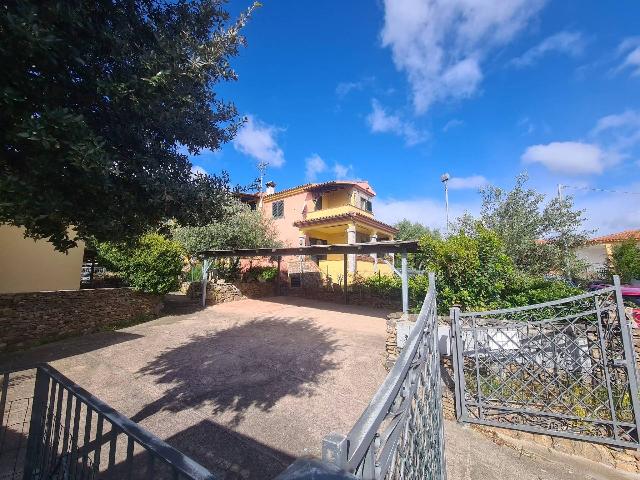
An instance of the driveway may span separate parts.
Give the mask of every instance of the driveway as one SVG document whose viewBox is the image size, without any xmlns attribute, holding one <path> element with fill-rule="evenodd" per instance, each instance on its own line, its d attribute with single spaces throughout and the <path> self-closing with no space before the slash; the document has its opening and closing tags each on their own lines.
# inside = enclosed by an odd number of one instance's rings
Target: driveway
<svg viewBox="0 0 640 480">
<path fill-rule="evenodd" d="M 378 309 L 279 297 L 265 300 L 246 300 L 213 306 L 197 312 L 169 316 L 114 332 L 105 332 L 43 346 L 21 355 L 0 359 L 0 370 L 25 368 L 39 362 L 47 362 L 98 397 L 211 470 L 228 478 L 272 478 L 298 456 L 319 455 L 322 436 L 332 431 L 347 432 L 359 416 L 386 375 L 382 362 L 385 340 L 385 312 Z"/>
</svg>

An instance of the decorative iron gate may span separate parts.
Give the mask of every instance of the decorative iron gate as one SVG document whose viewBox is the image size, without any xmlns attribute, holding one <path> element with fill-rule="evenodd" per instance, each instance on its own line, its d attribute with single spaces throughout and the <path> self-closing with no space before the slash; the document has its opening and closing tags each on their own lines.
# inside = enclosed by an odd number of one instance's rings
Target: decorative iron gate
<svg viewBox="0 0 640 480">
<path fill-rule="evenodd" d="M 119 413 L 47 365 L 37 367 L 34 385 L 33 374 L 3 374 L 0 378 L 0 480 L 141 479 L 215 480 L 215 476 L 194 461 Z M 16 392 L 12 396 L 9 386 Z"/>
<path fill-rule="evenodd" d="M 324 437 L 322 452 L 324 460 L 363 479 L 407 479 L 444 480 L 446 476 L 445 467 L 440 365 L 438 346 L 438 325 L 434 273 L 429 273 L 429 289 L 416 322 L 396 363 L 364 412 L 347 436 L 334 433 Z"/>
<path fill-rule="evenodd" d="M 459 421 L 546 434 L 634 448 L 639 448 L 640 415 L 637 374 L 629 322 L 625 316 L 619 281 L 616 277 L 614 286 L 570 298 L 531 306 L 493 311 L 461 313 L 459 309 L 452 309 L 453 351 L 456 386 L 456 408 Z"/>
</svg>

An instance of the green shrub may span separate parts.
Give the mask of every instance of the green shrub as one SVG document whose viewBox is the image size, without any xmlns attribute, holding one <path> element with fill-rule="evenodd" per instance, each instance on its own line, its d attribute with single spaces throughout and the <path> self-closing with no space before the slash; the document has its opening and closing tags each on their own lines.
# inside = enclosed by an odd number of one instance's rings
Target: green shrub
<svg viewBox="0 0 640 480">
<path fill-rule="evenodd" d="M 628 283 L 635 279 L 640 279 L 640 249 L 635 240 L 627 240 L 617 245 L 613 248 L 612 257 L 609 266 L 610 275 L 616 274 L 620 276 L 622 283 Z"/>
<path fill-rule="evenodd" d="M 158 234 L 146 234 L 141 237 L 135 245 L 122 245 L 105 242 L 96 244 L 99 262 L 106 266 L 108 270 L 119 273 L 135 290 L 163 295 L 180 287 L 180 278 L 183 266 L 183 250 L 179 244 L 169 240 Z"/>
<path fill-rule="evenodd" d="M 277 267 L 253 266 L 246 271 L 243 275 L 243 280 L 247 282 L 259 280 L 268 281 L 270 282 L 275 280 L 277 276 L 278 272 Z"/>
</svg>

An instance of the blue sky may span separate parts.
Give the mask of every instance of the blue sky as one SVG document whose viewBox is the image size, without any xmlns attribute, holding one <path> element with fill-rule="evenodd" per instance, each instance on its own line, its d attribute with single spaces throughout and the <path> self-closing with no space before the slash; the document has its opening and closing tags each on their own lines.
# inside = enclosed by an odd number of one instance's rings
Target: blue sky
<svg viewBox="0 0 640 480">
<path fill-rule="evenodd" d="M 443 191 L 439 176 L 446 171 L 452 175 L 450 198 L 452 214 L 477 213 L 479 205 L 478 187 L 487 182 L 509 188 L 518 172 L 528 171 L 531 185 L 552 196 L 560 183 L 574 187 L 565 189 L 587 213 L 588 225 L 602 233 L 640 227 L 640 195 L 594 192 L 591 188 L 640 193 L 640 3 L 631 0 L 601 1 L 486 0 L 286 1 L 264 0 L 244 31 L 248 44 L 232 62 L 240 80 L 215 88 L 222 98 L 233 101 L 248 121 L 236 139 L 217 152 L 205 152 L 191 161 L 210 173 L 228 170 L 234 183 L 246 184 L 257 176 L 257 160 L 270 162 L 266 178 L 276 181 L 278 189 L 315 181 L 343 178 L 368 180 L 378 194 L 374 207 L 377 217 L 392 223 L 404 217 L 440 228 L 444 225 Z M 232 1 L 228 7 L 233 16 L 248 6 L 250 2 Z"/>
</svg>

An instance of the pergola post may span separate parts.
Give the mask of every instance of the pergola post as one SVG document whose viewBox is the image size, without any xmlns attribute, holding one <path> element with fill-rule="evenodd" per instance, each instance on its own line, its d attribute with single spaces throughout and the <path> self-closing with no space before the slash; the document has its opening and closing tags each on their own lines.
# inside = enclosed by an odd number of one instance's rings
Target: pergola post
<svg viewBox="0 0 640 480">
<path fill-rule="evenodd" d="M 281 256 L 277 256 L 277 265 L 276 286 L 276 296 L 280 296 L 280 285 L 281 277 L 280 279 L 281 273 Z"/>
<path fill-rule="evenodd" d="M 407 252 L 403 251 L 401 255 L 401 269 L 402 291 L 402 305 L 403 313 L 408 314 L 409 307 L 408 290 L 408 273 Z"/>
<path fill-rule="evenodd" d="M 206 292 L 208 280 L 208 271 L 210 267 L 210 263 L 211 263 L 209 259 L 205 258 L 203 261 L 202 274 L 201 302 L 203 307 L 207 306 L 206 305 Z"/>
<path fill-rule="evenodd" d="M 348 254 L 344 254 L 343 257 L 343 272 L 344 298 L 345 304 L 348 304 Z"/>
</svg>

